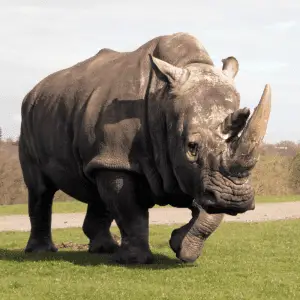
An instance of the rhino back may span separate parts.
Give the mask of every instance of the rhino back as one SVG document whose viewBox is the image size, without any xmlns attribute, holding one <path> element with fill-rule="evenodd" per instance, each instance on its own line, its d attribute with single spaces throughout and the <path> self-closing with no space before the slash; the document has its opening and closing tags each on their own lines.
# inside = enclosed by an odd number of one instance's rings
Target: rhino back
<svg viewBox="0 0 300 300">
<path fill-rule="evenodd" d="M 118 167 L 124 169 L 131 169 L 136 172 L 140 171 L 137 161 L 133 159 L 132 148 L 132 143 L 139 144 L 135 139 L 140 130 L 144 115 L 143 100 L 148 80 L 149 66 L 149 61 L 143 59 L 155 45 L 155 40 L 134 52 L 122 53 L 108 49 L 103 49 L 94 56 L 69 68 L 51 74 L 35 86 L 26 96 L 22 104 L 22 120 L 20 142 L 20 150 L 24 159 L 24 164 L 34 163 L 39 165 L 40 169 L 53 180 L 63 190 L 68 189 L 70 183 L 84 181 L 87 185 L 91 178 L 87 178 L 84 172 L 86 166 L 92 161 L 93 168 L 98 167 Z"/>
</svg>

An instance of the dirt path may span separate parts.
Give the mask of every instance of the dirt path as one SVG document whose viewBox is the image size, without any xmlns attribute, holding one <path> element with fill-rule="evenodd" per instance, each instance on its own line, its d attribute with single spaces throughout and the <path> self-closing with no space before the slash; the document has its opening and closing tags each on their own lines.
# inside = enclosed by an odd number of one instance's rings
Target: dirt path
<svg viewBox="0 0 300 300">
<path fill-rule="evenodd" d="M 256 209 L 237 216 L 232 216 L 226 215 L 224 219 L 225 222 L 257 222 L 287 219 L 300 219 L 300 201 L 298 202 L 275 203 L 261 204 L 257 204 Z M 188 209 L 170 208 L 154 208 L 150 210 L 150 224 L 175 224 L 186 223 L 191 219 L 191 214 Z M 13 215 L 11 216 L 4 216 L 0 217 L 0 231 L 30 231 L 30 225 L 28 215 Z M 81 227 L 84 219 L 85 213 L 66 213 L 64 214 L 53 214 L 52 221 L 52 228 Z"/>
</svg>

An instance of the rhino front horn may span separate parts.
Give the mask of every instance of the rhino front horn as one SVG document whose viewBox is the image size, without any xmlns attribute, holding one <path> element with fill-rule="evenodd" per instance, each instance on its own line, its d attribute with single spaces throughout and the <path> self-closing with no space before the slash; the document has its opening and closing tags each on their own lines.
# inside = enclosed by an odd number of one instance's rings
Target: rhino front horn
<svg viewBox="0 0 300 300">
<path fill-rule="evenodd" d="M 259 103 L 255 109 L 251 117 L 242 134 L 237 142 L 236 147 L 235 156 L 237 159 L 239 164 L 246 168 L 250 168 L 254 166 L 258 159 L 258 149 L 266 133 L 269 118 L 271 109 L 271 90 L 270 85 L 266 84 L 265 88 Z"/>
</svg>

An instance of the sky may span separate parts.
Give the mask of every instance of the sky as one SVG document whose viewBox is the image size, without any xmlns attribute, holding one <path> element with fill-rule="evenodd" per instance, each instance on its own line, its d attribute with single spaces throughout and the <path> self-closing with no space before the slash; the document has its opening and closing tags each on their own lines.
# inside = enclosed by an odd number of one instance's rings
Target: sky
<svg viewBox="0 0 300 300">
<path fill-rule="evenodd" d="M 236 86 L 241 95 L 241 107 L 248 107 L 253 111 L 261 96 L 265 84 L 270 84 L 272 89 L 272 108 L 265 141 L 275 143 L 284 140 L 300 141 L 300 122 L 298 118 L 300 110 L 300 61 L 300 0 L 226 0 L 193 0 L 179 1 L 173 0 L 153 1 L 112 0 L 108 1 L 84 0 L 0 0 L 0 124 L 6 137 L 15 137 L 19 135 L 21 103 L 24 97 L 38 82 L 48 75 L 56 71 L 73 65 L 94 55 L 102 48 L 111 48 L 118 51 L 132 51 L 156 36 L 181 32 L 186 32 L 195 36 L 205 47 L 216 66 L 221 67 L 221 59 L 234 55 L 239 61 L 240 69 L 236 79 Z"/>
</svg>

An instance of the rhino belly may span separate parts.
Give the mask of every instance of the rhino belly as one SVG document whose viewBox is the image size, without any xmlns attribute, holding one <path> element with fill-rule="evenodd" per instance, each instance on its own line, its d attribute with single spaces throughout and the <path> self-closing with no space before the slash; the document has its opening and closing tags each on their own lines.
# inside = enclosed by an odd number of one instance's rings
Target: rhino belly
<svg viewBox="0 0 300 300">
<path fill-rule="evenodd" d="M 85 203 L 89 203 L 94 201 L 99 198 L 99 195 L 95 184 L 94 184 L 86 178 L 82 174 L 80 170 L 75 170 L 70 166 L 66 163 L 58 162 L 52 159 L 43 169 L 43 171 L 51 180 L 57 188 L 75 199 Z"/>
</svg>

